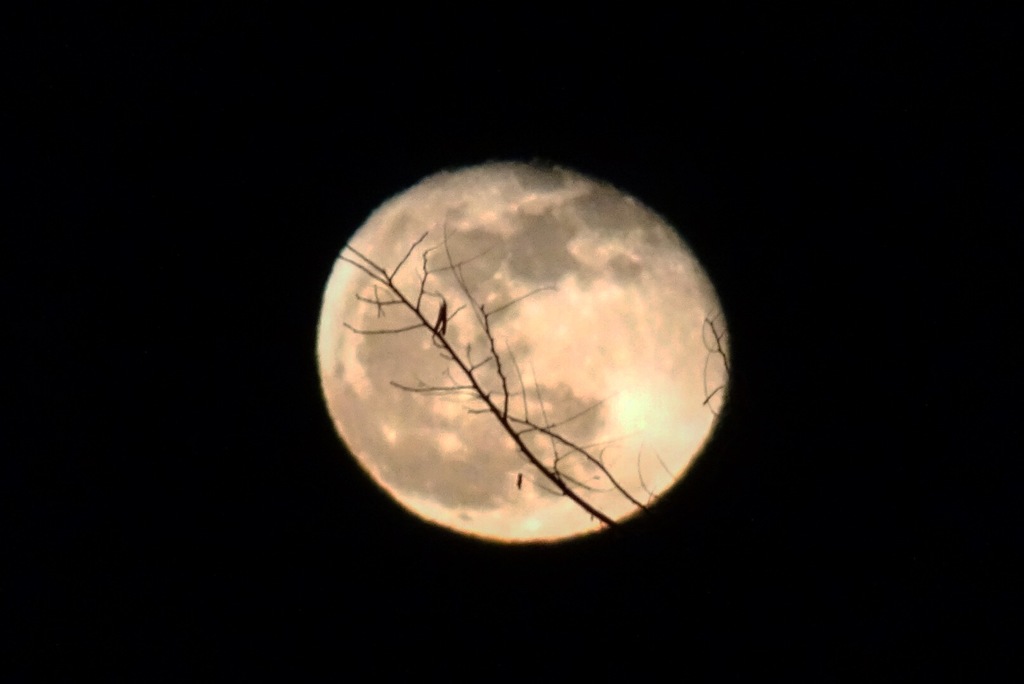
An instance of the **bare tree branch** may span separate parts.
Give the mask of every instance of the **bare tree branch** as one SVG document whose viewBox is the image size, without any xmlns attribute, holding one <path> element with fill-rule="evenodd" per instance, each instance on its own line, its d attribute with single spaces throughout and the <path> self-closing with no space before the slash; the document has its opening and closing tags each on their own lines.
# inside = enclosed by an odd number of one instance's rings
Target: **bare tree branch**
<svg viewBox="0 0 1024 684">
<path fill-rule="evenodd" d="M 397 273 L 418 245 L 426 238 L 430 231 L 424 233 L 416 240 L 415 240 L 406 253 L 395 267 L 388 277 L 388 281 L 393 281 Z"/>
<path fill-rule="evenodd" d="M 520 386 L 520 392 L 522 399 L 524 417 L 529 421 L 529 414 L 527 398 L 525 385 L 524 385 L 520 368 L 517 360 L 506 340 L 506 348 L 513 362 L 517 375 Z"/>
<path fill-rule="evenodd" d="M 731 374 L 728 356 L 726 352 L 724 342 L 727 332 L 718 328 L 715 321 L 719 316 L 705 318 L 702 330 L 702 342 L 709 353 L 705 359 L 703 374 L 703 385 L 705 398 L 702 404 L 708 406 L 714 415 L 718 416 L 718 411 L 710 405 L 712 398 L 720 392 L 724 394 L 729 375 Z M 709 367 L 712 360 L 716 356 L 721 358 L 726 377 L 723 383 L 711 390 L 708 386 L 708 379 Z M 711 338 L 709 342 L 707 334 L 709 330 Z"/>
<path fill-rule="evenodd" d="M 584 446 L 579 445 L 551 430 L 510 416 L 512 422 L 529 425 L 532 429 L 547 435 L 556 441 L 571 449 L 572 451 L 581 455 L 588 461 L 600 470 L 613 486 L 617 490 L 632 503 L 641 509 L 646 510 L 645 506 L 635 499 L 614 477 L 608 470 L 600 458 L 593 456 Z"/>
<path fill-rule="evenodd" d="M 405 304 L 400 300 L 384 300 L 380 299 L 377 285 L 374 285 L 374 297 L 372 298 L 366 297 L 357 293 L 356 296 L 357 300 L 366 303 L 374 305 L 378 311 L 378 317 L 383 317 L 384 306 L 401 305 Z"/>
<path fill-rule="evenodd" d="M 342 324 L 350 330 L 356 333 L 364 335 L 391 334 L 405 332 L 418 329 L 421 324 L 416 324 L 400 328 L 367 330 L 365 329 L 358 329 L 345 322 Z"/>
<path fill-rule="evenodd" d="M 449 265 L 441 267 L 431 272 L 433 273 L 440 273 L 460 268 L 464 265 L 471 263 L 476 260 L 481 258 L 490 252 L 494 248 L 494 244 L 483 251 L 473 256 L 458 262 L 451 262 L 451 258 L 449 253 Z"/>
<path fill-rule="evenodd" d="M 648 495 L 648 505 L 655 499 L 655 492 L 648 487 L 643 477 L 641 458 L 637 457 L 637 474 L 642 488 Z M 640 450 L 640 454 L 642 457 L 643 449 L 643 444 L 641 444 Z"/>
<path fill-rule="evenodd" d="M 603 399 L 558 422 L 550 422 L 537 376 L 533 370 L 534 388 L 543 423 L 537 423 L 530 419 L 530 401 L 518 359 L 506 341 L 506 349 L 516 373 L 523 410 L 522 418 L 509 413 L 512 393 L 492 322 L 494 317 L 529 297 L 555 287 L 547 286 L 534 289 L 490 310 L 476 299 L 466 278 L 464 267 L 489 253 L 493 247 L 459 261 L 454 258 L 449 230 L 445 223 L 441 245 L 424 248 L 420 256 L 421 269 L 417 275 L 418 284 L 415 294 L 407 294 L 396 281 L 397 275 L 428 236 L 428 231 L 416 239 L 390 272 L 350 244 L 339 258 L 367 275 L 374 284 L 373 296 L 357 295 L 357 301 L 376 307 L 380 318 L 386 307 L 407 310 L 414 320 L 410 325 L 381 329 L 360 329 L 345 323 L 346 328 L 360 335 L 396 334 L 423 329 L 443 359 L 452 364 L 444 373 L 450 384 L 432 385 L 421 382 L 411 385 L 391 380 L 391 385 L 397 389 L 416 394 L 441 397 L 464 397 L 482 405 L 465 409 L 471 415 L 491 414 L 512 441 L 517 450 L 541 477 L 529 479 L 540 490 L 567 497 L 594 519 L 609 527 L 617 526 L 615 521 L 584 498 L 579 492 L 616 491 L 638 509 L 646 511 L 647 507 L 628 492 L 605 465 L 603 449 L 596 455 L 589 450 L 591 446 L 581 445 L 557 430 L 600 406 L 608 399 Z M 464 357 L 455 349 L 453 336 L 446 335 L 447 324 L 466 307 L 473 310 L 490 352 L 483 360 L 473 362 L 471 345 L 467 343 Z M 449 312 L 446 296 L 429 285 L 432 280 L 449 273 L 456 283 L 462 302 Z M 530 431 L 546 436 L 551 448 L 550 464 L 524 440 Z M 567 473 L 562 466 L 568 457 L 583 459 L 579 462 L 594 474 Z M 433 324 L 423 306 L 425 296 L 440 300 L 440 309 Z M 493 362 L 499 387 L 487 388 L 494 378 L 485 383 L 480 371 Z M 429 254 L 442 248 L 447 263 L 431 267 Z M 611 488 L 602 490 L 588 481 L 606 480 Z M 455 368 L 462 379 L 457 381 L 450 372 Z M 641 475 L 642 488 L 650 493 Z M 387 290 L 383 298 L 377 287 Z"/>
<path fill-rule="evenodd" d="M 547 424 L 544 427 L 551 429 L 565 425 L 583 416 L 604 404 L 610 399 L 617 395 L 618 393 L 615 394 L 600 400 L 592 404 L 586 408 L 558 422 Z"/>
<path fill-rule="evenodd" d="M 484 331 L 488 339 L 491 351 L 491 355 L 494 359 L 498 376 L 501 380 L 503 397 L 502 417 L 506 418 L 508 414 L 509 394 L 507 379 L 501 364 L 501 361 L 496 348 L 495 338 L 491 331 L 489 319 L 490 314 L 485 311 L 484 305 L 480 305 L 481 313 L 483 317 L 484 327 Z"/>
<path fill-rule="evenodd" d="M 641 465 L 643 465 L 639 456 L 637 462 L 637 471 L 642 487 L 649 497 L 647 504 L 650 505 L 657 497 L 657 493 L 648 487 L 643 477 Z M 665 472 L 670 478 L 674 477 L 673 473 L 669 469 L 661 458 L 656 449 L 653 453 L 657 461 Z M 643 444 L 641 444 L 640 453 L 641 457 L 643 453 Z"/>
<path fill-rule="evenodd" d="M 473 385 L 445 385 L 435 386 L 423 385 L 415 387 L 402 384 L 391 380 L 390 384 L 395 387 L 409 392 L 430 394 L 453 393 L 459 393 L 465 391 L 474 391 Z"/>
<path fill-rule="evenodd" d="M 388 285 L 388 281 L 380 276 L 372 272 L 365 266 L 352 259 L 342 256 L 338 258 L 344 262 L 348 263 L 362 271 L 376 281 L 386 286 Z"/>
<path fill-rule="evenodd" d="M 537 293 L 545 291 L 556 291 L 555 286 L 544 286 L 535 289 L 525 294 L 515 298 L 503 305 L 490 311 L 489 315 L 493 316 L 509 308 L 519 302 Z"/>
</svg>

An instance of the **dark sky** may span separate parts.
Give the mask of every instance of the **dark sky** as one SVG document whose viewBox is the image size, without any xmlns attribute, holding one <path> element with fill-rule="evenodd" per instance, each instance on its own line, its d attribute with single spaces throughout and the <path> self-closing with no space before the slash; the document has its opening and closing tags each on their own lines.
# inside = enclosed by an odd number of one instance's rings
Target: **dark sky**
<svg viewBox="0 0 1024 684">
<path fill-rule="evenodd" d="M 1022 76 L 1011 55 L 1020 27 L 1008 16 L 927 12 L 784 11 L 750 7 L 714 16 L 563 14 L 410 15 L 395 8 L 375 23 L 251 4 L 250 9 L 136 10 L 104 17 L 85 10 L 9 16 L 6 175 L 11 192 L 0 247 L 12 323 L 7 383 L 17 401 L 3 473 L 13 578 L 4 582 L 12 649 L 0 668 L 22 676 L 117 674 L 152 681 L 178 673 L 376 673 L 488 681 L 502 674 L 646 677 L 675 662 L 680 679 L 711 668 L 721 676 L 898 679 L 926 672 L 1003 672 L 1022 625 L 1016 496 L 1020 437 L 1011 412 L 1020 365 L 1008 341 L 1019 251 L 1020 128 L 1010 108 Z M 490 546 L 415 522 L 375 489 L 342 452 L 320 397 L 313 347 L 321 293 L 337 250 L 379 202 L 439 169 L 503 159 L 557 163 L 606 180 L 635 195 L 679 227 L 717 284 L 732 332 L 733 400 L 717 437 L 673 497 L 647 522 L 604 536 L 550 548 Z"/>
</svg>

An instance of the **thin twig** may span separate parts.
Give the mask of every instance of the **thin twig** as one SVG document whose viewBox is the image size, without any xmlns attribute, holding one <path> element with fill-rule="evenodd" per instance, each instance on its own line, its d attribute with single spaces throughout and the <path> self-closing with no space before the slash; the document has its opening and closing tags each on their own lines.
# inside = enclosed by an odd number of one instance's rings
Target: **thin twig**
<svg viewBox="0 0 1024 684">
<path fill-rule="evenodd" d="M 388 277 L 388 281 L 393 281 L 397 273 L 415 249 L 428 235 L 429 231 L 422 234 L 418 239 L 413 242 L 409 249 L 396 266 Z"/>
<path fill-rule="evenodd" d="M 500 306 L 490 311 L 489 315 L 493 316 L 509 308 L 519 302 L 537 293 L 545 291 L 558 291 L 554 286 L 544 286 L 535 289 Z"/>
<path fill-rule="evenodd" d="M 345 322 L 342 324 L 350 330 L 359 334 L 366 335 L 391 334 L 405 332 L 417 329 L 422 326 L 419 324 L 415 324 L 401 328 L 368 330 L 364 329 L 358 329 Z"/>
<path fill-rule="evenodd" d="M 578 445 L 572 441 L 546 428 L 512 417 L 509 419 L 514 422 L 528 425 L 535 430 L 544 434 L 561 443 L 572 450 L 573 452 L 578 453 L 600 470 L 608 479 L 613 486 L 626 498 L 635 505 L 642 509 L 646 509 L 646 507 L 634 498 L 611 474 L 601 460 L 594 456 L 582 445 Z"/>
<path fill-rule="evenodd" d="M 520 386 L 520 393 L 522 398 L 524 417 L 529 421 L 529 415 L 527 398 L 525 385 L 524 385 L 520 368 L 517 360 L 511 348 L 506 341 L 506 348 L 513 362 Z"/>
<path fill-rule="evenodd" d="M 389 286 L 389 284 L 386 279 L 372 272 L 365 266 L 343 255 L 338 258 L 344 262 L 348 263 L 364 272 L 365 273 L 374 280 L 382 285 Z M 347 249 L 351 249 L 349 246 Z"/>
<path fill-rule="evenodd" d="M 507 379 L 502 366 L 501 361 L 496 348 L 495 339 L 490 327 L 489 319 L 490 314 L 485 311 L 484 305 L 480 305 L 481 314 L 483 315 L 484 328 L 485 333 L 488 339 L 492 357 L 494 358 L 497 373 L 501 381 L 503 396 L 502 418 L 506 418 L 508 414 L 509 394 Z"/>
<path fill-rule="evenodd" d="M 709 353 L 705 359 L 703 373 L 703 385 L 705 398 L 701 405 L 708 405 L 715 417 L 719 415 L 718 411 L 710 405 L 711 399 L 721 390 L 724 394 L 725 387 L 724 383 L 710 391 L 707 383 L 709 367 L 712 358 L 717 355 L 721 357 L 724 369 L 727 377 L 731 373 L 727 354 L 723 346 L 723 341 L 727 332 L 718 330 L 713 317 L 705 317 L 702 332 L 702 342 Z M 713 339 L 713 345 L 708 342 L 707 337 L 703 332 L 709 328 Z"/>
<path fill-rule="evenodd" d="M 390 384 L 395 387 L 409 392 L 429 394 L 450 393 L 457 393 L 474 390 L 473 385 L 433 386 L 429 386 L 425 385 L 417 387 L 408 386 L 391 380 Z"/>
</svg>

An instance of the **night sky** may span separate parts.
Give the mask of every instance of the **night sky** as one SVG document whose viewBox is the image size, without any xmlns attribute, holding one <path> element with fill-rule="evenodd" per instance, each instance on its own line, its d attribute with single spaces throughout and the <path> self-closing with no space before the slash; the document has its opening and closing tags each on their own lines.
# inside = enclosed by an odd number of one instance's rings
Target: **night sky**
<svg viewBox="0 0 1024 684">
<path fill-rule="evenodd" d="M 1018 513 L 1020 422 L 1013 412 L 1020 363 L 1006 335 L 1013 328 L 1020 252 L 1020 126 L 1010 107 L 1023 76 L 1011 56 L 1020 31 L 1009 16 L 928 12 L 785 11 L 751 6 L 714 16 L 568 13 L 409 14 L 395 7 L 373 22 L 252 3 L 248 9 L 9 12 L 8 74 L 5 221 L 0 240 L 9 315 L 7 383 L 17 406 L 5 422 L 2 472 L 8 632 L 0 672 L 23 677 L 122 676 L 137 680 L 432 676 L 477 682 L 512 677 L 691 677 L 898 680 L 939 672 L 978 682 L 1006 672 L 1022 626 Z M 547 548 L 490 546 L 414 520 L 377 489 L 343 450 L 324 407 L 314 355 L 321 294 L 339 248 L 379 203 L 433 172 L 492 160 L 542 161 L 592 174 L 633 194 L 677 227 L 715 281 L 731 331 L 732 398 L 716 436 L 685 480 L 649 519 L 608 534 Z"/>
</svg>

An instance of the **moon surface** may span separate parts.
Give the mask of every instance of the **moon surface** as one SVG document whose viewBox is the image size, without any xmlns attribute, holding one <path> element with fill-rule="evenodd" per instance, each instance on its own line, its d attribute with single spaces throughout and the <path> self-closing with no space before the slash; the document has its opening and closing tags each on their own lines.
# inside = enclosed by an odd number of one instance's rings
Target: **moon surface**
<svg viewBox="0 0 1024 684">
<path fill-rule="evenodd" d="M 603 530 L 653 506 L 685 473 L 714 428 L 728 385 L 727 328 L 714 288 L 696 258 L 672 227 L 634 198 L 609 185 L 569 170 L 522 163 L 491 163 L 433 175 L 383 203 L 342 249 L 324 290 L 317 351 L 323 394 L 338 434 L 366 473 L 400 505 L 419 517 L 464 534 L 499 541 L 552 541 Z"/>
</svg>

